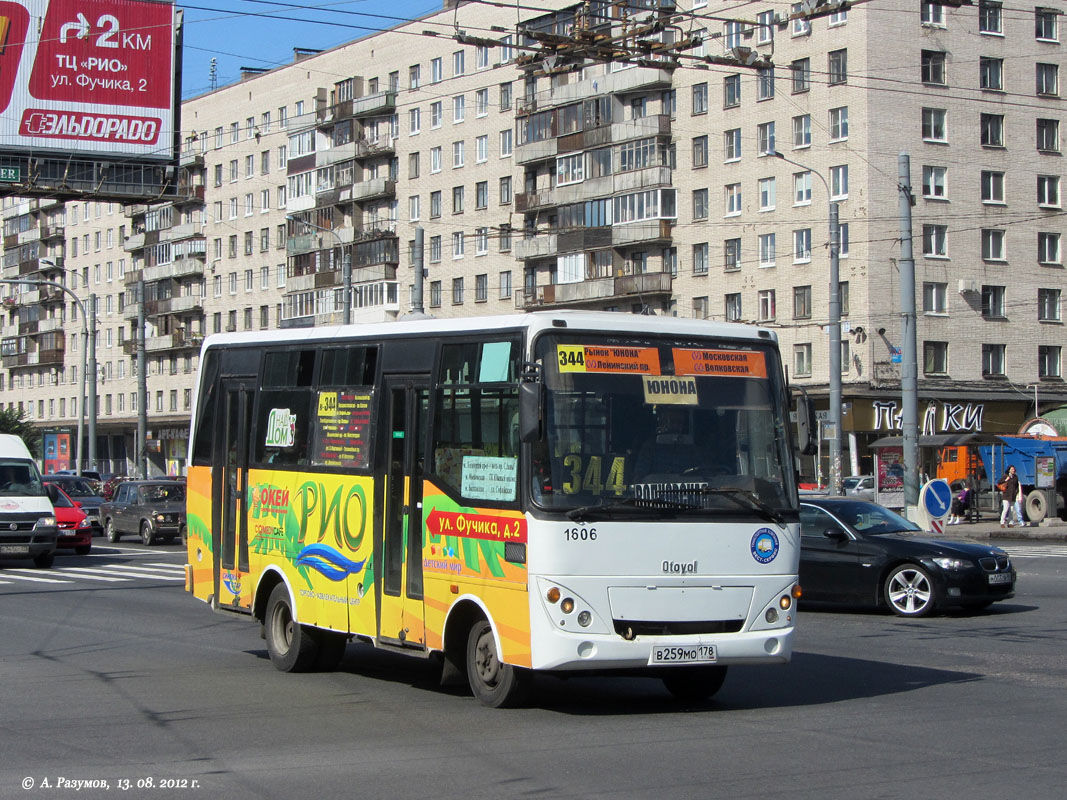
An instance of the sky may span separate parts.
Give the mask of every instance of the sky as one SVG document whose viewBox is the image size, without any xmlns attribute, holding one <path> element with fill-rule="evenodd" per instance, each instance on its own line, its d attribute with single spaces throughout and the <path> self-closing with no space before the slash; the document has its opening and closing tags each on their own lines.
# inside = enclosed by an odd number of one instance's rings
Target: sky
<svg viewBox="0 0 1067 800">
<path fill-rule="evenodd" d="M 293 47 L 325 50 L 399 23 L 397 17 L 414 18 L 442 8 L 442 0 L 349 0 L 345 2 L 322 2 L 318 0 L 308 3 L 274 0 L 193 0 L 189 3 L 178 1 L 177 6 L 184 11 L 184 36 L 182 97 L 187 100 L 211 89 L 211 58 L 217 58 L 217 86 L 223 86 L 239 81 L 242 67 L 271 68 L 293 61 Z"/>
</svg>

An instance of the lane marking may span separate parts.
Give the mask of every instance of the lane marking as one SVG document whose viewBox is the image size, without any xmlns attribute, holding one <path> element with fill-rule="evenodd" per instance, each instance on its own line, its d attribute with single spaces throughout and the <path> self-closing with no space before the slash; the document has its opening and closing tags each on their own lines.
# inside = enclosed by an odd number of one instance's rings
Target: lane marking
<svg viewBox="0 0 1067 800">
<path fill-rule="evenodd" d="M 2 571 L 5 576 L 14 580 L 56 584 L 71 583 L 67 580 L 39 577 L 31 576 L 32 575 L 10 574 L 21 572 L 30 572 L 30 570 L 23 570 L 6 568 Z"/>
<path fill-rule="evenodd" d="M 104 570 L 84 567 L 64 567 L 59 570 L 65 573 L 71 572 L 75 573 L 75 577 L 108 582 L 127 582 L 131 579 L 120 577 L 111 577 L 104 574 L 99 574 Z"/>
</svg>

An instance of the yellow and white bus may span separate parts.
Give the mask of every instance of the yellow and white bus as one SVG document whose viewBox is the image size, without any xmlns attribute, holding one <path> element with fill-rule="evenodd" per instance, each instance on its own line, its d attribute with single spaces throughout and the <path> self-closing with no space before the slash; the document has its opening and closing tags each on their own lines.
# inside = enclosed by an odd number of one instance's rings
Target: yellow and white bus
<svg viewBox="0 0 1067 800">
<path fill-rule="evenodd" d="M 215 609 L 247 614 L 262 624 L 271 660 L 280 671 L 334 670 L 349 639 L 441 661 L 443 681 L 465 677 L 477 699 L 489 706 L 513 705 L 525 696 L 534 672 L 624 671 L 658 677 L 675 696 L 702 700 L 718 691 L 729 665 L 788 662 L 794 634 L 799 546 L 798 503 L 784 373 L 774 333 L 750 326 L 610 313 L 558 311 L 474 319 L 432 320 L 210 336 L 203 345 L 188 464 L 188 591 Z"/>
</svg>

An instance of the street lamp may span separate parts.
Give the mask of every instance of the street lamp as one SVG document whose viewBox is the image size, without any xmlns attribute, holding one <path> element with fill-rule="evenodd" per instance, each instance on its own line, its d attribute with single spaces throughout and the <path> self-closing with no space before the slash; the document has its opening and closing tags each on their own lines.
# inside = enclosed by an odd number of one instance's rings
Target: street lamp
<svg viewBox="0 0 1067 800">
<path fill-rule="evenodd" d="M 84 303 L 71 289 L 58 282 L 35 279 L 0 279 L 0 284 L 58 288 L 71 296 L 79 309 L 82 317 L 85 345 L 82 350 L 81 401 L 78 414 L 77 427 L 76 473 L 81 476 L 83 456 L 83 439 L 87 384 L 90 361 L 93 375 L 93 401 L 90 406 L 89 417 L 90 437 L 95 437 L 96 417 L 95 392 L 95 376 L 96 366 L 95 351 L 91 359 L 87 355 L 96 329 L 90 331 L 90 322 Z M 52 268 L 56 268 L 55 262 L 43 258 L 39 260 Z"/>
<path fill-rule="evenodd" d="M 817 176 L 826 189 L 829 205 L 830 260 L 829 298 L 829 418 L 834 436 L 830 440 L 830 494 L 839 494 L 841 490 L 842 385 L 841 378 L 841 341 L 839 251 L 840 235 L 838 202 L 833 202 L 829 184 L 821 174 L 775 151 L 774 155 L 778 158 L 803 169 Z"/>
<path fill-rule="evenodd" d="M 344 290 L 343 301 L 343 324 L 347 325 L 351 323 L 352 293 L 351 250 L 341 239 L 335 230 L 317 225 L 292 215 L 287 215 L 286 219 L 319 231 L 331 234 L 341 248 L 343 256 L 342 265 L 342 278 Z"/>
</svg>

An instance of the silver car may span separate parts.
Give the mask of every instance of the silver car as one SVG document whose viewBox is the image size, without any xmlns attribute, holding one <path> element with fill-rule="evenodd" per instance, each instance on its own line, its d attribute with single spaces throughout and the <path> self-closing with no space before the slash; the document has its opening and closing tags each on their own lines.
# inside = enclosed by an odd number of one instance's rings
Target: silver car
<svg viewBox="0 0 1067 800">
<path fill-rule="evenodd" d="M 874 476 L 854 476 L 845 478 L 842 483 L 844 492 L 846 496 L 869 501 L 874 501 L 875 491 Z"/>
</svg>

